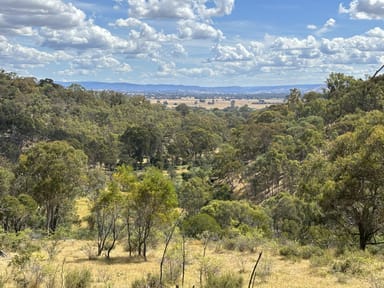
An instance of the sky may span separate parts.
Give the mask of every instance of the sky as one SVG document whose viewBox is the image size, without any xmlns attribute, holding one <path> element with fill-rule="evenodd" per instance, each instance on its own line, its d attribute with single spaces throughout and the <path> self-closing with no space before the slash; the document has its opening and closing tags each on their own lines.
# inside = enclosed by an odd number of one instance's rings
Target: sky
<svg viewBox="0 0 384 288">
<path fill-rule="evenodd" d="M 56 81 L 87 81 L 120 82 L 143 84 L 175 84 L 209 86 L 249 86 L 311 84 L 324 83 L 331 72 L 341 73 L 365 80 L 384 64 L 384 0 L 156 0 L 0 0 L 0 69 L 23 76 L 32 76 L 38 79 L 50 78 Z"/>
</svg>

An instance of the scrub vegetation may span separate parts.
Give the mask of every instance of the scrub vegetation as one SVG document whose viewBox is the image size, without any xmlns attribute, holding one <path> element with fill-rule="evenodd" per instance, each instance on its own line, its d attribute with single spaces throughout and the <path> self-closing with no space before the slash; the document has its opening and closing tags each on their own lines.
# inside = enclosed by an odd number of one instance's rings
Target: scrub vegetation
<svg viewBox="0 0 384 288">
<path fill-rule="evenodd" d="M 142 96 L 130 96 L 112 91 L 89 91 L 75 84 L 66 88 L 49 79 L 24 78 L 12 73 L 0 71 L 0 287 L 215 287 L 383 287 L 384 165 L 384 77 L 379 75 L 363 80 L 336 73 L 330 74 L 323 91 L 303 93 L 294 88 L 282 103 L 255 110 L 247 106 L 207 109 L 180 104 L 173 109 L 159 103 L 152 104 Z"/>
</svg>

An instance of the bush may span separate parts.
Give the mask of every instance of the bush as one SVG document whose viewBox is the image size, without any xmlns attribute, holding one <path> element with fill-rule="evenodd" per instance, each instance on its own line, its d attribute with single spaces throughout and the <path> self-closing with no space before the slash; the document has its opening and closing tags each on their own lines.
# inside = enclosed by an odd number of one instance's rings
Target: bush
<svg viewBox="0 0 384 288">
<path fill-rule="evenodd" d="M 332 267 L 332 271 L 335 272 L 341 273 L 356 274 L 361 274 L 363 270 L 362 271 L 362 266 L 360 262 L 355 262 L 351 259 L 344 259 L 342 260 L 337 260 L 333 262 Z"/>
<path fill-rule="evenodd" d="M 300 253 L 300 247 L 296 244 L 290 244 L 280 248 L 279 253 L 279 255 L 284 256 L 284 257 L 293 260 L 291 259 L 295 259 L 300 258 L 301 254 Z"/>
<path fill-rule="evenodd" d="M 135 280 L 131 285 L 131 288 L 156 288 L 160 287 L 159 278 L 159 276 L 157 275 L 148 274 L 146 278 L 140 279 Z"/>
<path fill-rule="evenodd" d="M 203 213 L 201 213 L 188 218 L 183 222 L 183 227 L 184 233 L 188 236 L 192 237 L 196 237 L 201 234 L 205 231 L 210 232 L 214 234 L 219 234 L 219 233 L 221 229 L 219 225 L 215 219 L 211 216 L 207 214 Z"/>
<path fill-rule="evenodd" d="M 83 269 L 81 270 L 73 270 L 69 272 L 65 275 L 65 288 L 84 288 L 91 287 L 91 272 L 87 269 Z"/>
<path fill-rule="evenodd" d="M 333 258 L 333 254 L 328 251 L 327 251 L 321 255 L 315 255 L 310 258 L 310 263 L 312 267 L 322 267 L 330 265 L 331 262 L 332 264 Z"/>
<path fill-rule="evenodd" d="M 368 254 L 363 252 L 357 251 L 353 252 L 349 252 L 347 253 L 340 259 L 335 260 L 332 264 L 332 272 L 339 273 L 351 274 L 356 275 L 354 274 L 360 275 L 366 272 L 364 268 L 369 269 L 370 264 L 369 266 L 371 260 Z"/>
<path fill-rule="evenodd" d="M 315 256 L 322 256 L 324 253 L 324 251 L 319 247 L 308 245 L 307 246 L 303 246 L 300 248 L 300 252 L 301 258 L 305 259 L 309 259 Z"/>
<path fill-rule="evenodd" d="M 224 249 L 229 250 L 237 250 L 241 252 L 255 252 L 257 244 L 261 242 L 260 237 L 257 236 L 250 233 L 245 234 L 247 235 L 239 235 L 235 237 L 227 238 L 226 238 L 222 241 L 223 247 Z"/>
<path fill-rule="evenodd" d="M 314 246 L 309 246 L 311 245 L 305 246 L 300 246 L 294 243 L 290 243 L 290 244 L 280 248 L 279 253 L 280 255 L 290 259 L 292 260 L 300 258 L 303 259 L 309 259 L 313 257 L 314 256 L 320 256 L 324 254 L 323 250 L 321 248 Z"/>
<path fill-rule="evenodd" d="M 240 275 L 236 275 L 231 273 L 227 273 L 222 275 L 218 275 L 210 274 L 208 278 L 207 277 L 207 282 L 205 286 L 205 288 L 241 288 L 243 284 L 243 279 Z"/>
</svg>

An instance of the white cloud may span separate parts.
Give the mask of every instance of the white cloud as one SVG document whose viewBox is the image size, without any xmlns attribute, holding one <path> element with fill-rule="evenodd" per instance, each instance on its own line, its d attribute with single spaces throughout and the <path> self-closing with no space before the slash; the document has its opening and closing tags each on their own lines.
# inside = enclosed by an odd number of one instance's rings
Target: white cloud
<svg viewBox="0 0 384 288">
<path fill-rule="evenodd" d="M 191 77 L 214 77 L 216 73 L 215 72 L 213 69 L 204 67 L 200 67 L 198 68 L 182 68 L 177 71 L 180 74 L 184 76 Z"/>
<path fill-rule="evenodd" d="M 67 4 L 59 0 L 2 0 L 0 7 L 0 30 L 4 33 L 11 32 L 15 29 L 38 27 L 44 27 L 54 29 L 66 29 L 75 27 L 85 20 L 86 16 L 83 12 L 70 3 Z M 30 31 L 26 34 L 29 35 Z"/>
<path fill-rule="evenodd" d="M 171 55 L 174 57 L 178 58 L 180 57 L 184 57 L 188 55 L 188 53 L 183 45 L 179 43 L 175 43 L 171 51 Z"/>
<path fill-rule="evenodd" d="M 190 39 L 211 39 L 209 38 L 217 39 L 221 39 L 225 36 L 223 36 L 223 32 L 218 29 L 216 29 L 207 23 L 197 22 L 193 20 L 180 20 L 178 23 L 178 36 L 183 39 L 185 38 Z"/>
<path fill-rule="evenodd" d="M 376 27 L 366 32 L 366 35 L 371 37 L 375 37 L 384 38 L 384 30 L 378 27 Z"/>
<path fill-rule="evenodd" d="M 352 19 L 364 19 L 368 20 L 377 19 L 384 19 L 384 0 L 354 0 L 349 3 L 348 9 L 343 4 L 339 4 L 339 13 L 344 14 L 349 14 Z"/>
<path fill-rule="evenodd" d="M 202 0 L 204 1 L 192 1 L 200 4 L 197 7 L 198 15 L 203 18 L 209 18 L 222 16 L 231 14 L 232 11 L 234 7 L 234 0 L 214 0 L 215 7 L 209 8 L 206 5 L 206 3 L 211 1 Z"/>
<path fill-rule="evenodd" d="M 33 67 L 36 66 L 41 66 L 57 59 L 56 55 L 57 56 L 65 56 L 62 54 L 58 55 L 52 54 L 45 52 L 39 51 L 38 49 L 26 47 L 19 44 L 13 44 L 8 41 L 4 36 L 0 36 L 0 56 L 1 62 L 6 63 L 12 63 L 12 66 L 16 67 L 23 66 Z"/>
<path fill-rule="evenodd" d="M 157 18 L 180 19 L 210 19 L 213 17 L 217 17 L 231 14 L 234 4 L 234 0 L 216 0 L 212 1 L 206 0 L 127 0 L 129 7 L 129 13 L 131 17 L 138 18 Z M 212 5 L 206 5 L 208 4 L 214 4 Z"/>
<path fill-rule="evenodd" d="M 142 41 L 157 41 L 159 42 L 172 41 L 176 39 L 176 35 L 172 34 L 166 34 L 156 31 L 156 29 L 148 24 L 136 18 L 130 17 L 126 19 L 117 19 L 115 23 L 109 25 L 120 27 L 124 27 L 131 28 L 130 32 L 130 36 L 131 40 L 136 39 Z"/>
<path fill-rule="evenodd" d="M 318 28 L 319 27 L 313 24 L 311 24 L 307 25 L 307 29 L 315 31 L 314 33 L 317 35 L 321 35 L 326 33 L 330 31 L 336 24 L 336 20 L 332 18 L 329 18 L 323 25 L 322 27 Z"/>
<path fill-rule="evenodd" d="M 124 43 L 123 39 L 113 36 L 109 31 L 99 26 L 93 24 L 92 21 L 86 21 L 75 27 L 70 29 L 60 29 L 60 30 L 48 28 L 41 28 L 40 33 L 41 38 L 42 36 L 42 45 L 55 49 L 75 48 L 79 49 L 94 48 L 111 48 L 117 45 L 116 44 L 120 45 Z"/>
<path fill-rule="evenodd" d="M 352 71 L 356 73 L 361 73 L 361 70 L 357 69 L 358 65 L 376 66 L 381 63 L 382 55 L 384 48 L 384 40 L 383 42 L 384 31 L 380 28 L 375 28 L 362 35 L 355 36 L 347 38 L 339 37 L 330 39 L 311 36 L 304 38 L 271 36 L 273 35 L 266 35 L 263 41 L 240 42 L 233 45 L 217 45 L 214 51 L 215 56 L 208 61 L 221 75 L 225 74 L 240 75 L 260 75 L 268 71 L 276 73 L 277 69 L 283 71 L 296 71 L 296 73 L 301 73 L 305 71 L 313 73 L 321 73 L 339 71 Z M 355 70 L 351 69 L 353 66 Z"/>
<path fill-rule="evenodd" d="M 195 17 L 193 3 L 193 1 L 179 0 L 128 0 L 129 8 L 129 13 L 131 17 L 140 18 L 170 18 L 185 19 L 183 18 L 191 19 Z"/>
<path fill-rule="evenodd" d="M 246 48 L 240 43 L 239 43 L 234 46 L 228 46 L 230 45 L 225 46 L 221 45 L 220 44 L 216 46 L 214 50 L 215 54 L 214 58 L 210 60 L 212 61 L 226 62 L 229 61 L 231 62 L 236 61 L 242 61 L 249 60 L 254 57 L 254 54 L 253 54 Z"/>
</svg>

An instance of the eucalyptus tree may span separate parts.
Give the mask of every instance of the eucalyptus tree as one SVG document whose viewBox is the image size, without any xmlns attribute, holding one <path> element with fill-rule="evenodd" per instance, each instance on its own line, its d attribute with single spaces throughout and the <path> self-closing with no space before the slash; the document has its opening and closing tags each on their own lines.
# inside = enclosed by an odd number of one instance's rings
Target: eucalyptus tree
<svg viewBox="0 0 384 288">
<path fill-rule="evenodd" d="M 384 127 L 383 123 L 372 123 L 377 119 L 383 118 L 374 116 L 383 112 L 372 112 L 359 121 L 359 124 L 355 131 L 345 133 L 337 138 L 334 142 L 330 151 L 330 155 L 329 159 L 333 165 L 333 176 L 328 183 L 322 199 L 321 204 L 330 217 L 343 227 L 343 230 L 349 232 L 352 236 L 357 235 L 360 249 L 364 250 L 368 244 L 376 244 L 376 236 L 381 235 L 384 231 Z"/>
<path fill-rule="evenodd" d="M 86 170 L 87 158 L 83 151 L 75 149 L 66 142 L 62 141 L 55 141 L 53 142 L 39 142 L 35 144 L 23 153 L 20 157 L 16 175 L 16 184 L 20 193 L 26 193 L 32 196 L 44 212 L 46 220 L 45 225 L 47 232 L 54 232 L 59 224 L 65 220 L 76 196 L 79 195 L 84 178 L 84 174 Z"/>
<path fill-rule="evenodd" d="M 170 217 L 173 215 L 172 210 L 177 207 L 177 197 L 174 186 L 171 180 L 163 174 L 161 170 L 151 167 L 144 171 L 143 177 L 135 188 L 132 200 L 132 206 L 136 213 L 135 223 L 138 239 L 138 254 L 143 256 L 146 261 L 148 241 L 156 225 L 171 220 Z"/>
</svg>

